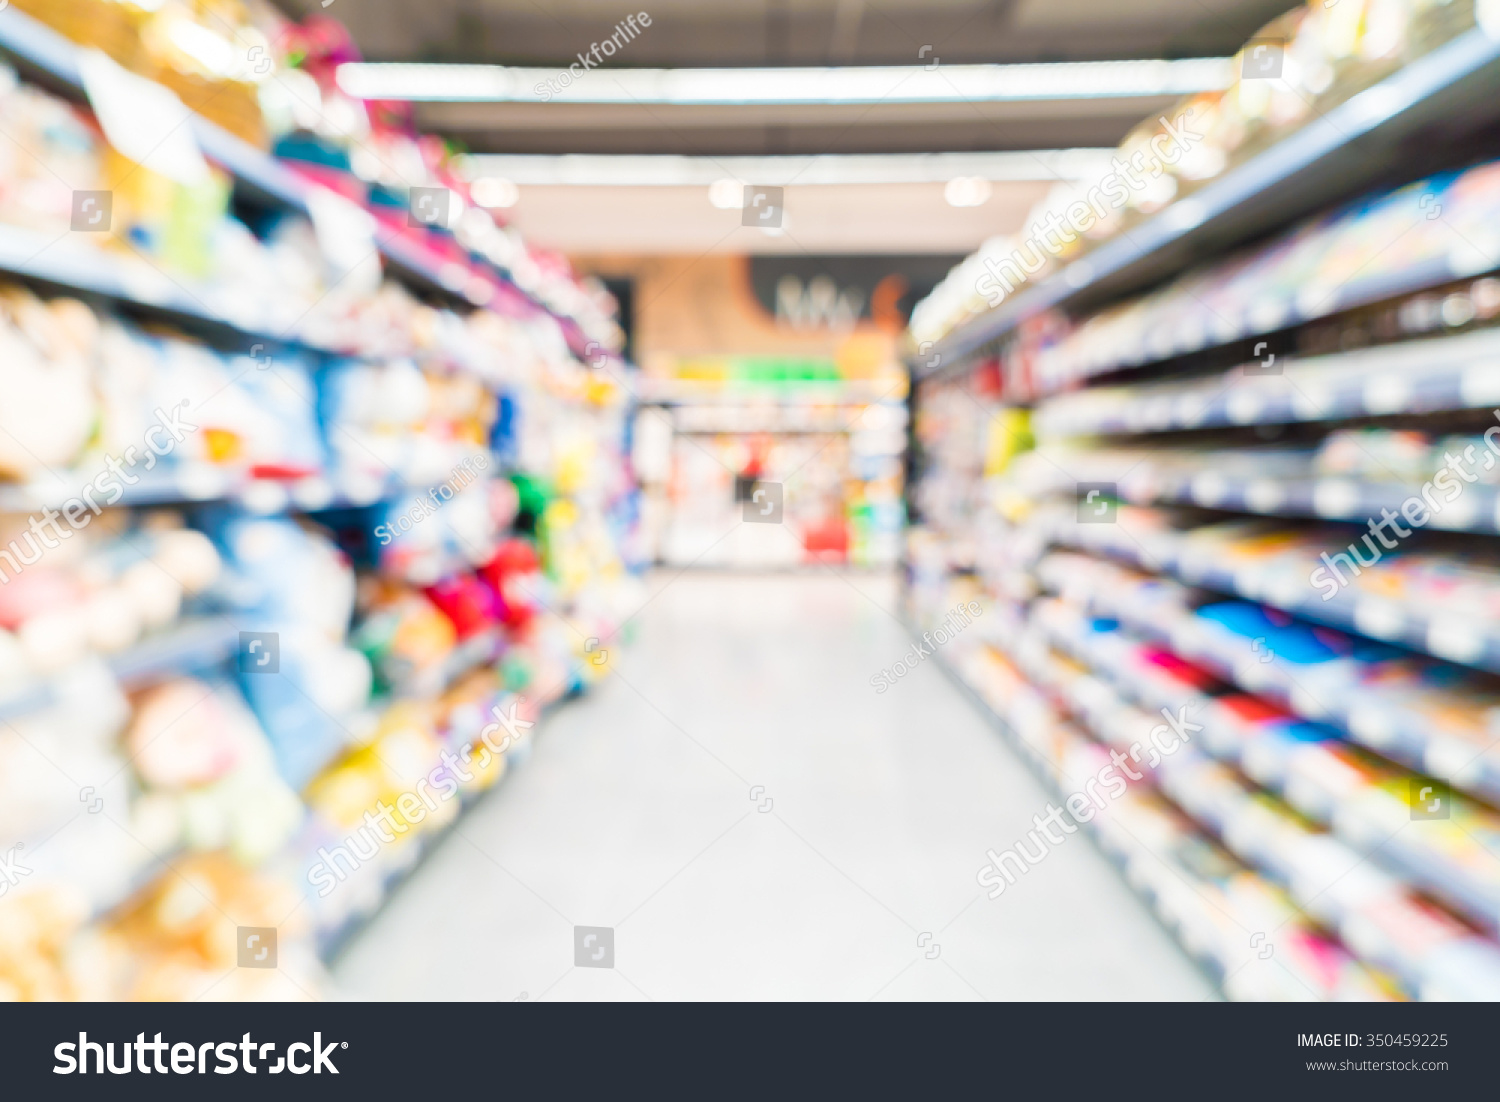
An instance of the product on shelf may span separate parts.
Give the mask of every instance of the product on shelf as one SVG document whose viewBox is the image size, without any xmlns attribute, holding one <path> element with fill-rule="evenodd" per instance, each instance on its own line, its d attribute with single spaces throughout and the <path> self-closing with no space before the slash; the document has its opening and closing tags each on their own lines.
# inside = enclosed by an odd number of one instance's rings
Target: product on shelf
<svg viewBox="0 0 1500 1102">
<path fill-rule="evenodd" d="M 1404 819 L 1416 788 L 1370 758 L 1348 755 L 1324 729 L 1292 722 L 1251 698 L 1225 692 L 1210 676 L 1167 651 L 1143 648 L 1108 623 L 1079 621 L 1073 612 L 1056 604 L 1044 606 L 1036 622 L 1050 641 L 1086 663 L 1061 685 L 1100 736 L 1120 749 L 1130 750 L 1160 716 L 1135 707 L 1179 709 L 1203 726 L 1203 733 L 1166 754 L 1151 753 L 1139 768 L 1173 800 L 1246 861 L 1288 888 L 1296 900 L 1380 967 L 1391 970 L 1415 997 L 1493 998 L 1500 990 L 1500 947 L 1402 885 L 1406 875 L 1494 932 L 1481 903 L 1493 878 L 1475 859 L 1479 846 L 1436 822 L 1415 827 L 1399 846 L 1388 836 L 1390 820 Z M 1062 660 L 1032 639 L 1033 676 L 1055 684 Z M 1455 809 L 1465 828 L 1486 836 L 1492 815 L 1468 805 Z M 1206 757 L 1204 750 L 1246 770 L 1244 776 Z M 1284 795 L 1287 803 L 1255 790 L 1256 782 Z M 1380 785 L 1361 783 L 1383 775 Z"/>
<path fill-rule="evenodd" d="M 994 237 L 952 271 L 912 314 L 912 343 L 935 342 L 997 304 L 994 266 L 1005 260 L 1016 277 L 1024 279 L 1014 257 L 1022 257 L 1030 279 L 1039 281 L 1197 191 L 1420 57 L 1473 28 L 1486 6 L 1465 0 L 1353 0 L 1335 5 L 1311 2 L 1279 17 L 1260 30 L 1231 60 L 1223 91 L 1196 93 L 1145 120 L 1125 137 L 1101 178 L 1058 183 L 1022 221 L 1031 234 Z M 1202 346 L 1212 328 L 1228 319 L 1229 334 L 1219 339 L 1279 328 L 1263 315 L 1284 319 L 1295 309 L 1303 319 L 1329 311 L 1351 277 L 1379 285 L 1381 276 L 1452 258 L 1457 276 L 1474 270 L 1484 248 L 1465 247 L 1448 226 L 1412 228 L 1405 207 L 1419 205 L 1422 218 L 1450 185 L 1450 176 L 1398 191 L 1388 200 L 1351 211 L 1342 225 L 1311 225 L 1258 254 L 1276 267 L 1266 271 L 1256 260 L 1232 259 L 1212 269 L 1217 276 L 1191 275 L 1150 297 L 1150 325 L 1130 306 L 1094 315 L 1087 351 L 1129 364 L 1143 342 L 1173 332 L 1183 350 Z M 1444 193 L 1466 232 L 1488 219 L 1489 198 L 1471 204 L 1470 190 L 1493 190 L 1472 181 Z M 1040 365 L 1041 383 L 1050 389 L 1076 376 L 1082 348 Z M 1056 229 L 1057 243 L 1036 228 L 1079 203 L 1088 213 L 1074 223 L 1081 233 Z M 1237 280 L 1243 289 L 1227 295 L 1221 284 Z M 1252 310 L 1244 323 L 1236 306 Z"/>
<path fill-rule="evenodd" d="M 1296 991 L 1248 990 L 1225 979 L 1229 997 L 1491 999 L 1500 995 L 1500 775 L 1496 763 L 1500 641 L 1489 629 L 1500 593 L 1500 513 L 1494 320 L 1500 313 L 1491 242 L 1500 176 L 1492 160 L 1357 200 L 1101 308 L 1024 318 L 993 356 L 923 380 L 915 391 L 914 528 L 907 537 L 907 605 L 921 622 L 962 591 L 992 613 L 966 653 L 943 653 L 1064 791 L 1069 748 L 1087 735 L 1137 765 L 1121 809 L 1144 788 L 1193 848 L 1221 849 L 1304 920 L 1338 968 Z M 1278 85 L 1239 80 L 1229 97 L 1204 97 L 1222 163 L 1204 172 L 1192 164 L 1064 256 L 1066 262 L 1306 124 L 1309 107 L 1339 103 L 1473 24 L 1471 5 L 1308 5 L 1264 33 L 1287 40 L 1285 86 L 1306 92 L 1299 106 Z M 937 340 L 960 315 L 958 291 L 934 297 L 912 339 Z M 1169 751 L 1146 736 L 1170 714 L 1197 726 Z M 1105 842 L 1117 852 L 1156 852 L 1158 835 Z M 973 285 L 996 241 L 951 278 Z M 1207 937 L 1174 922 L 1186 947 L 1201 957 Z M 1138 150 L 1158 124 L 1150 120 L 1121 147 Z M 1131 882 L 1154 900 L 1154 886 L 1138 871 Z"/>
<path fill-rule="evenodd" d="M 131 71 L 168 87 L 193 111 L 221 125 L 245 141 L 259 145 L 266 141 L 256 85 L 270 74 L 269 43 L 251 14 L 269 10 L 228 0 L 199 3 L 137 3 L 114 0 L 17 0 L 16 6 L 82 45 L 97 48 Z"/>
<path fill-rule="evenodd" d="M 290 337 L 303 333 L 305 316 L 331 291 L 336 302 L 343 294 L 327 271 L 305 215 L 280 215 L 257 236 L 229 212 L 230 183 L 224 172 L 204 167 L 202 181 L 191 184 L 169 178 L 115 150 L 84 111 L 18 81 L 13 71 L 0 66 L 0 124 L 13 138 L 0 170 L 0 223 L 19 264 L 63 265 L 66 270 L 91 279 L 115 273 L 115 282 L 145 301 L 169 299 L 186 287 L 185 302 L 238 324 Z"/>
<path fill-rule="evenodd" d="M 286 924 L 296 901 L 285 882 L 250 871 L 281 851 L 302 825 L 303 805 L 278 773 L 265 736 L 236 688 L 223 678 L 169 677 L 125 696 L 108 669 L 86 663 L 53 680 L 51 705 L 10 716 L 0 750 L 7 817 L 0 821 L 0 842 L 25 872 L 0 898 L 0 987 L 18 998 L 299 998 L 317 987 L 316 966 L 299 955 L 297 923 Z M 236 925 L 279 926 L 288 967 L 281 976 L 226 977 L 236 960 Z M 209 989 L 225 978 L 230 982 L 210 996 Z"/>
<path fill-rule="evenodd" d="M 1441 790 L 1447 805 L 1444 819 L 1412 825 L 1427 801 L 1416 798 L 1426 783 L 1428 796 L 1435 791 L 1429 778 L 1394 768 L 1389 762 L 1343 743 L 1338 732 L 1324 725 L 1305 723 L 1255 698 L 1228 691 L 1209 674 L 1167 651 L 1142 645 L 1108 621 L 1083 621 L 1063 606 L 1044 602 L 1033 621 L 1044 635 L 1088 664 L 1088 668 L 1142 708 L 1182 709 L 1204 727 L 1193 746 L 1242 769 L 1248 778 L 1280 796 L 1303 816 L 1328 826 L 1344 844 L 1411 880 L 1493 935 L 1499 927 L 1496 899 L 1500 897 L 1500 864 L 1484 860 L 1486 841 L 1496 835 L 1500 817 L 1481 805 Z M 1119 719 L 1119 704 L 1090 700 L 1090 704 L 1112 720 Z M 1164 755 L 1161 770 L 1168 774 L 1193 755 Z M 1500 948 L 1496 948 L 1494 975 L 1500 978 Z"/>
<path fill-rule="evenodd" d="M 1119 792 L 1091 817 L 1087 827 L 1122 867 L 1129 882 L 1146 896 L 1159 918 L 1177 933 L 1187 950 L 1223 979 L 1229 997 L 1250 1000 L 1386 1000 L 1399 996 L 1388 979 L 1358 962 L 1345 947 L 1322 931 L 1284 892 L 1200 832 L 1192 821 L 1143 782 L 1126 781 Z M 1107 747 L 1088 738 L 1012 659 L 983 643 L 971 646 L 956 662 L 962 675 L 1007 724 L 1061 797 L 1074 792 L 1111 765 Z"/>
<path fill-rule="evenodd" d="M 11 634 L 10 660 L 29 674 L 42 677 L 67 669 L 88 655 L 115 655 L 179 620 L 185 600 L 207 591 L 220 573 L 220 557 L 202 533 L 180 527 L 180 518 L 160 513 L 131 528 L 118 513 L 104 513 L 97 526 L 79 530 L 57 529 L 68 536 L 60 540 L 45 527 L 31 528 L 28 516 L 0 516 L 0 535 L 12 537 L 0 550 L 0 628 Z"/>
<path fill-rule="evenodd" d="M 608 673 L 608 650 L 641 595 L 620 550 L 632 537 L 635 491 L 624 456 L 627 386 L 582 361 L 621 342 L 610 298 L 471 204 L 449 152 L 387 105 L 369 108 L 337 91 L 336 64 L 352 57 L 343 29 L 320 15 L 298 28 L 261 3 L 135 4 L 110 0 L 67 0 L 4 11 L 7 24 L 37 35 L 33 16 L 101 54 L 54 52 L 81 70 L 98 116 L 0 72 L 0 126 L 13 140 L 0 159 L 0 244 L 17 276 L 49 289 L 0 288 L 0 636 L 0 852 L 25 854 L 22 880 L 0 887 L 0 998 L 310 999 L 326 993 L 316 956 L 371 910 L 440 828 L 525 754 L 540 711 Z M 166 86 L 201 117 L 182 117 L 183 179 L 135 147 L 117 108 L 163 94 L 132 83 L 117 67 Z M 320 848 L 343 846 L 383 800 L 393 800 L 404 830 L 327 900 L 310 877 Z M 456 200 L 453 225 L 407 225 L 410 187 L 448 187 Z M 276 966 L 242 967 L 239 926 L 277 930 Z M 97 229 L 77 230 L 72 187 L 113 193 Z M 410 788 L 428 779 L 455 798 L 412 805 Z M 96 96 L 100 79 L 123 92 L 113 105 Z"/>
<path fill-rule="evenodd" d="M 661 538 L 661 557 L 668 562 L 731 562 L 749 565 L 790 565 L 823 559 L 873 566 L 895 561 L 904 514 L 900 500 L 905 411 L 892 403 L 827 408 L 790 402 L 774 408 L 775 420 L 764 417 L 768 408 L 749 405 L 722 410 L 682 406 L 671 412 L 677 423 L 666 482 L 660 489 L 670 515 Z M 780 522 L 787 532 L 738 525 L 744 516 L 746 487 L 756 481 L 782 486 Z M 752 424 L 747 415 L 759 412 L 769 431 L 733 432 L 734 421 Z M 731 431 L 702 431 L 716 425 Z"/>
<path fill-rule="evenodd" d="M 275 874 L 251 871 L 228 855 L 208 853 L 186 858 L 134 898 L 95 933 L 86 934 L 78 951 L 88 965 L 110 977 L 113 997 L 146 1001 L 245 1001 L 249 1000 L 300 1001 L 320 997 L 324 983 L 307 938 L 308 921 L 299 914 L 296 891 Z M 276 930 L 276 968 L 244 967 L 240 958 L 239 930 L 242 926 Z"/>
<path fill-rule="evenodd" d="M 1230 601 L 1103 560 L 1068 552 L 1051 552 L 1036 567 L 1041 584 L 1099 615 L 1113 618 L 1145 637 L 1164 643 L 1230 681 L 1308 719 L 1337 724 L 1354 741 L 1407 766 L 1437 776 L 1491 804 L 1500 804 L 1500 754 L 1492 743 L 1500 724 L 1500 686 L 1493 677 L 1422 657 L 1323 626 L 1304 623 L 1272 609 L 1246 602 Z"/>
<path fill-rule="evenodd" d="M 337 65 L 358 58 L 341 26 L 320 14 L 298 27 L 263 3 L 135 5 L 106 0 L 22 4 L 12 21 L 43 20 L 82 46 L 71 55 L 99 119 L 17 82 L 9 68 L 0 79 L 0 115 L 16 149 L 0 184 L 0 214 L 25 262 L 90 274 L 113 292 L 158 305 L 175 297 L 182 308 L 277 340 L 298 339 L 350 351 L 360 345 L 368 300 L 380 278 L 379 251 L 398 256 L 462 300 L 497 306 L 509 314 L 560 319 L 569 344 L 579 356 L 620 346 L 613 302 L 597 281 L 577 280 L 564 259 L 534 250 L 470 199 L 466 183 L 444 143 L 415 133 L 394 105 L 366 105 L 338 89 Z M 254 176 L 288 180 L 297 198 L 248 227 L 230 213 L 231 177 L 248 166 Z M 407 223 L 411 188 L 440 188 L 450 208 L 420 228 Z M 295 176 L 229 135 L 262 147 L 272 143 Z M 73 208 L 78 191 L 108 193 L 80 211 Z M 108 265 L 87 255 L 91 244 L 112 254 Z M 201 141 L 204 125 L 227 129 Z M 192 110 L 210 121 L 190 126 Z M 67 232 L 86 215 L 85 232 Z M 156 124 L 181 113 L 181 124 Z"/>
<path fill-rule="evenodd" d="M 1006 379 L 1018 393 L 1051 394 L 1092 376 L 1281 329 L 1401 294 L 1479 274 L 1493 268 L 1500 241 L 1494 238 L 1495 212 L 1500 200 L 1500 165 L 1489 164 L 1420 181 L 1319 217 L 1255 250 L 1189 271 L 1163 287 L 1096 314 L 1077 325 L 1031 326 L 1005 358 Z M 1487 277 L 1455 286 L 1442 296 L 1419 294 L 1374 312 L 1342 337 L 1344 347 L 1491 326 L 1500 310 L 1500 284 Z M 1260 353 L 1265 369 L 1265 349 L 1284 362 L 1288 353 L 1285 340 L 1264 343 Z"/>
</svg>

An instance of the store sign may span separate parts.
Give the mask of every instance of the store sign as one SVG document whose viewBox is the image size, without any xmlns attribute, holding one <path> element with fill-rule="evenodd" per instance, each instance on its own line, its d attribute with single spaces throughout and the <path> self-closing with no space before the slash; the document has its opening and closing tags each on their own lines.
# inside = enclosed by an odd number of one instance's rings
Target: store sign
<svg viewBox="0 0 1500 1102">
<path fill-rule="evenodd" d="M 777 325 L 797 331 L 846 332 L 864 319 L 894 332 L 904 328 L 913 304 L 927 294 L 962 257 L 942 255 L 838 256 L 770 256 L 752 256 L 750 264 L 751 285 L 760 306 L 776 318 Z"/>
<path fill-rule="evenodd" d="M 826 329 L 841 331 L 852 329 L 860 317 L 865 304 L 865 293 L 857 287 L 840 289 L 833 279 L 826 275 L 815 276 L 805 286 L 797 275 L 788 272 L 777 282 L 775 312 L 777 323 L 799 329 Z"/>
</svg>

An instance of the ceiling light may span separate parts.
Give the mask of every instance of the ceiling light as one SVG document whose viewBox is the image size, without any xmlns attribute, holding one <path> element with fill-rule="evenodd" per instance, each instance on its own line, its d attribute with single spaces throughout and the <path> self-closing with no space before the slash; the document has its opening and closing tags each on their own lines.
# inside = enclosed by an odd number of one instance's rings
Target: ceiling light
<svg viewBox="0 0 1500 1102">
<path fill-rule="evenodd" d="M 725 210 L 732 209 L 742 209 L 744 185 L 736 179 L 722 178 L 713 182 L 709 187 L 709 201 L 716 208 Z"/>
<path fill-rule="evenodd" d="M 930 70 L 918 65 L 699 69 L 605 69 L 589 72 L 546 102 L 634 105 L 855 104 L 938 102 L 981 102 L 1179 95 L 1227 88 L 1234 78 L 1230 58 L 1052 63 L 945 65 Z M 554 69 L 419 63 L 350 63 L 339 66 L 336 80 L 345 93 L 361 99 L 463 102 L 538 102 L 534 86 L 557 75 Z"/>
<path fill-rule="evenodd" d="M 519 197 L 519 188 L 510 180 L 502 177 L 486 176 L 472 181 L 470 187 L 471 198 L 477 205 L 487 208 L 509 208 L 515 205 Z"/>
<path fill-rule="evenodd" d="M 693 157 L 676 155 L 540 154 L 485 154 L 464 156 L 457 165 L 466 180 L 498 176 L 522 186 L 637 187 L 701 187 L 710 189 L 710 202 L 725 209 L 738 209 L 742 203 L 742 181 L 754 181 L 770 186 L 945 184 L 957 177 L 977 177 L 990 182 L 1046 182 L 1094 180 L 1109 170 L 1114 149 L 1073 149 L 989 152 L 743 157 Z"/>
<path fill-rule="evenodd" d="M 949 180 L 944 189 L 944 198 L 949 205 L 955 207 L 978 207 L 987 202 L 992 193 L 992 186 L 988 180 L 979 176 L 959 176 Z"/>
</svg>

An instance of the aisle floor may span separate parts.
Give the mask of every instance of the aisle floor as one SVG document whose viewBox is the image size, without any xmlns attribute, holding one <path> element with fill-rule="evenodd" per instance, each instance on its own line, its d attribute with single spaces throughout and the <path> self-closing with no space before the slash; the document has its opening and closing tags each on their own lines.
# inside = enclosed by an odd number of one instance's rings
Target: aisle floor
<svg viewBox="0 0 1500 1102">
<path fill-rule="evenodd" d="M 1205 999 L 1214 990 L 1085 835 L 1074 835 L 996 900 L 986 898 L 975 879 L 988 847 L 1003 848 L 1024 834 L 1048 797 L 1028 768 L 930 659 L 879 695 L 870 680 L 910 648 L 889 576 L 827 571 L 811 574 L 657 573 L 629 646 L 610 646 L 611 673 L 587 696 L 561 706 L 540 728 L 529 757 L 468 813 L 334 964 L 336 990 L 356 999 L 478 1000 L 735 999 Z M 577 926 L 611 928 L 615 967 L 576 967 Z"/>
</svg>

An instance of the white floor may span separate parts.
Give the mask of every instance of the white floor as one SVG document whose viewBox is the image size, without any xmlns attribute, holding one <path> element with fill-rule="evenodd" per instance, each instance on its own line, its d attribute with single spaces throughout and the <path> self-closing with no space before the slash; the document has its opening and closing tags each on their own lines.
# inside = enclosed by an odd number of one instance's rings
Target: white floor
<svg viewBox="0 0 1500 1102">
<path fill-rule="evenodd" d="M 475 807 L 353 943 L 334 966 L 337 988 L 351 998 L 452 1000 L 757 999 L 1205 999 L 1213 990 L 1084 835 L 1075 835 L 996 901 L 984 897 L 975 879 L 986 851 L 1019 838 L 1048 798 L 1028 769 L 929 661 L 878 696 L 869 679 L 911 645 L 895 617 L 895 582 L 883 576 L 826 572 L 810 575 L 657 574 L 632 646 L 613 650 L 614 675 L 548 720 L 528 760 Z M 612 927 L 616 967 L 574 967 L 574 926 Z"/>
</svg>

